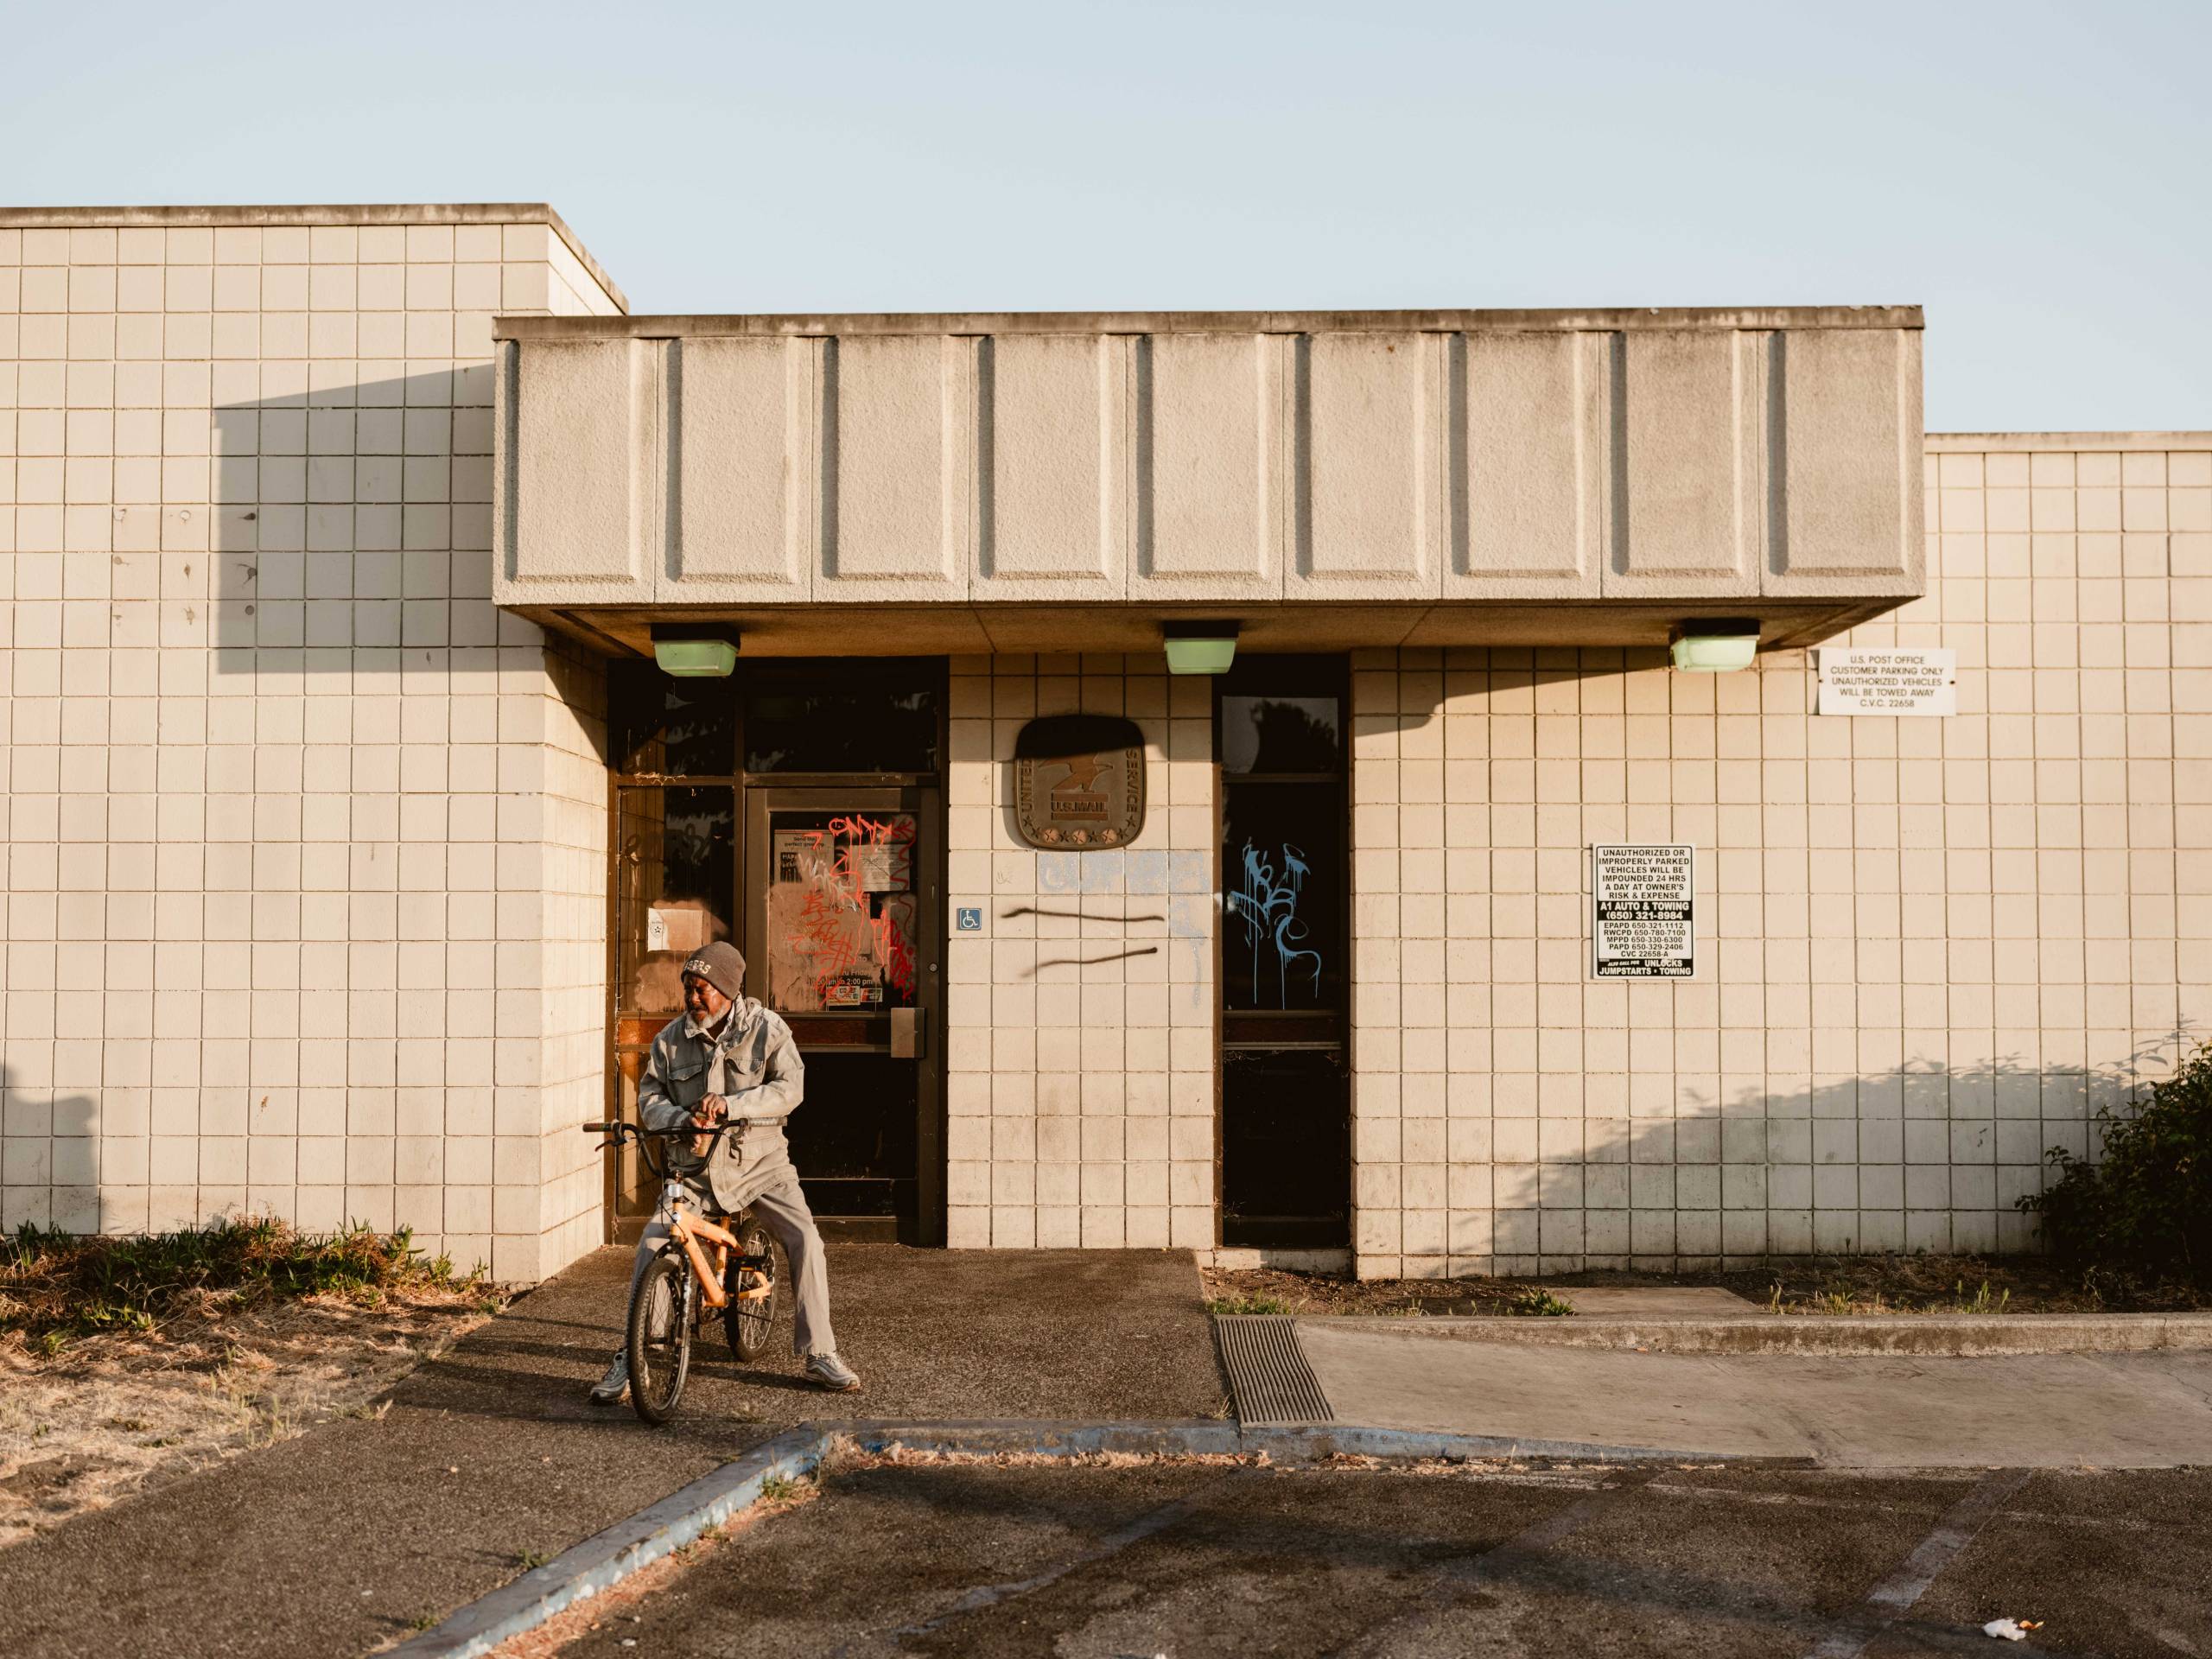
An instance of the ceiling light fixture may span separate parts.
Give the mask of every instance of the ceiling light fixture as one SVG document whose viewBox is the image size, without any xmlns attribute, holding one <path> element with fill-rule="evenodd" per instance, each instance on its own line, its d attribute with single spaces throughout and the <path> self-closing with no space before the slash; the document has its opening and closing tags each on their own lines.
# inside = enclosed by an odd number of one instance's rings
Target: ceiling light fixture
<svg viewBox="0 0 2212 1659">
<path fill-rule="evenodd" d="M 1163 624 L 1164 645 L 1169 673 L 1181 675 L 1217 675 L 1228 672 L 1234 660 L 1239 624 L 1233 620 L 1200 620 L 1197 621 L 1170 621 Z"/>
<path fill-rule="evenodd" d="M 1717 672 L 1739 671 L 1751 665 L 1758 650 L 1760 625 L 1757 619 L 1736 618 L 1686 619 L 1674 632 L 1671 645 L 1673 667 L 1680 672 Z"/>
<path fill-rule="evenodd" d="M 663 671 L 676 677 L 727 677 L 734 672 L 739 652 L 740 635 L 736 629 L 723 624 L 655 624 L 652 625 L 651 634 L 655 661 Z"/>
</svg>

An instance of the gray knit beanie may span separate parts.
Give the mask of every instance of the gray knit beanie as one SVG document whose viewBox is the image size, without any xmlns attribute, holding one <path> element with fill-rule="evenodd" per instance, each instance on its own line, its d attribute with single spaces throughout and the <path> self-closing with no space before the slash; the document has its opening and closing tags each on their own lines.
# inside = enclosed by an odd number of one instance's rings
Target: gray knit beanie
<svg viewBox="0 0 2212 1659">
<path fill-rule="evenodd" d="M 735 946 L 726 941 L 716 941 L 705 945 L 683 962 L 680 973 L 702 977 L 734 1002 L 741 996 L 746 969 L 745 959 Z"/>
</svg>

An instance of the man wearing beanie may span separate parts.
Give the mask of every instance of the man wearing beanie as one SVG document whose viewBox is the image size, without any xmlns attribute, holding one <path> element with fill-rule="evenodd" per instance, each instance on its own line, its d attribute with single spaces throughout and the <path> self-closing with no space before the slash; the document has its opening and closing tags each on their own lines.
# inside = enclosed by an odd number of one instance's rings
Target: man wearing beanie
<svg viewBox="0 0 2212 1659">
<path fill-rule="evenodd" d="M 645 1128 L 661 1131 L 689 1124 L 707 1130 L 728 1118 L 742 1125 L 722 1135 L 703 1167 L 683 1139 L 668 1141 L 671 1171 L 709 1190 L 717 1208 L 729 1214 L 748 1205 L 783 1246 L 795 1289 L 794 1352 L 804 1358 L 808 1380 L 838 1392 L 859 1389 L 860 1377 L 839 1358 L 830 1323 L 824 1249 L 789 1155 L 782 1123 L 802 1102 L 804 1067 L 790 1028 L 779 1015 L 742 992 L 746 962 L 734 944 L 715 941 L 696 952 L 682 964 L 685 1016 L 665 1026 L 652 1046 L 639 1093 L 639 1115 Z M 589 1396 L 597 1404 L 620 1401 L 628 1386 L 626 1352 L 620 1350 Z M 632 1290 L 670 1232 L 657 1217 L 640 1237 L 631 1280 Z"/>
</svg>

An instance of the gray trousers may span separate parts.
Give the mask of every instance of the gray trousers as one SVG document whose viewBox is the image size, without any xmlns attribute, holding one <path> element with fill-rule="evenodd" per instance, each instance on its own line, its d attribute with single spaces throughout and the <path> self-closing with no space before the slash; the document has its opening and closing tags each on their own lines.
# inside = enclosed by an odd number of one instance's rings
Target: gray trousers
<svg viewBox="0 0 2212 1659">
<path fill-rule="evenodd" d="M 795 1307 L 793 1352 L 801 1357 L 836 1352 L 836 1343 L 830 1320 L 824 1247 L 797 1179 L 790 1179 L 752 1201 L 751 1211 L 782 1245 L 788 1264 Z M 670 1230 L 657 1216 L 643 1230 L 634 1258 L 631 1287 L 632 1292 L 655 1255 L 671 1236 Z"/>
</svg>

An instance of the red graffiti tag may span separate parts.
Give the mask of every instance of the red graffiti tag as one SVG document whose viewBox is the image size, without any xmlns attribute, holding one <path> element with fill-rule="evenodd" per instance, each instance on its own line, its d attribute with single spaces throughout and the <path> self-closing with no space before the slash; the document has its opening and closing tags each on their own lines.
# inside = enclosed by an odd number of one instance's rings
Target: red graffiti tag
<svg viewBox="0 0 2212 1659">
<path fill-rule="evenodd" d="M 866 882 L 870 868 L 881 869 L 881 856 L 910 856 L 917 830 L 912 818 L 878 820 L 860 815 L 833 817 L 825 829 L 805 832 L 806 855 L 800 858 L 800 873 L 805 884 L 795 931 L 786 941 L 809 967 L 817 1004 L 833 1007 L 836 985 L 859 969 L 864 938 L 882 966 L 885 984 L 903 1001 L 911 1000 L 916 982 L 916 957 L 894 912 L 874 910 Z M 872 849 L 885 849 L 880 856 L 871 856 Z M 865 932 L 852 925 L 857 916 Z"/>
</svg>

